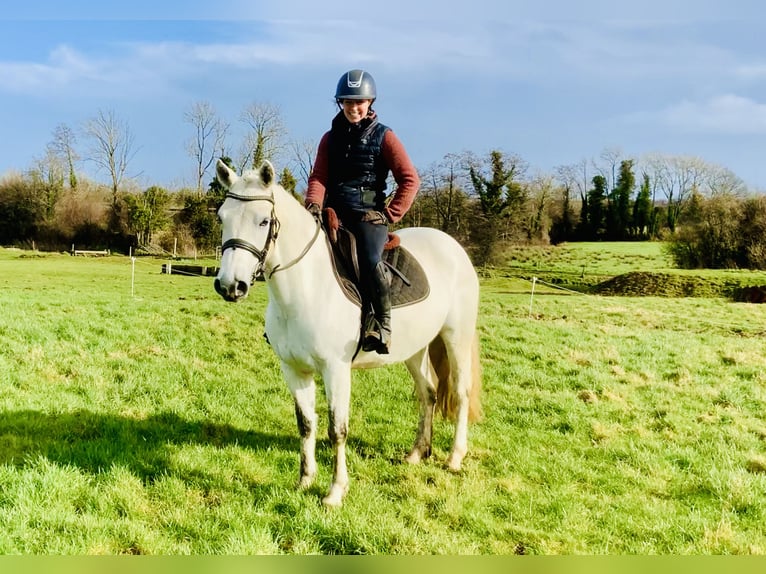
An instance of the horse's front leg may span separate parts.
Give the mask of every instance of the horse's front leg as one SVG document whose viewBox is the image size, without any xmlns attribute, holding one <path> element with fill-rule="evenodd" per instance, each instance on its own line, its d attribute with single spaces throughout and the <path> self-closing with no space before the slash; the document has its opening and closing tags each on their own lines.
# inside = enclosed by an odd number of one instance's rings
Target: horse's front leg
<svg viewBox="0 0 766 574">
<path fill-rule="evenodd" d="M 315 456 L 316 434 L 317 425 L 315 403 L 315 382 L 312 374 L 298 371 L 283 363 L 282 368 L 284 376 L 294 400 L 297 426 L 301 441 L 300 470 L 300 475 L 297 488 L 305 489 L 313 483 L 317 470 L 317 465 Z"/>
<path fill-rule="evenodd" d="M 323 375 L 328 406 L 328 415 L 329 419 L 328 430 L 329 438 L 334 450 L 334 465 L 333 478 L 328 493 L 323 500 L 324 505 L 331 507 L 340 506 L 344 497 L 348 490 L 349 483 L 346 460 L 346 442 L 348 431 L 350 400 L 351 373 L 349 364 L 339 364 L 324 370 Z"/>
</svg>

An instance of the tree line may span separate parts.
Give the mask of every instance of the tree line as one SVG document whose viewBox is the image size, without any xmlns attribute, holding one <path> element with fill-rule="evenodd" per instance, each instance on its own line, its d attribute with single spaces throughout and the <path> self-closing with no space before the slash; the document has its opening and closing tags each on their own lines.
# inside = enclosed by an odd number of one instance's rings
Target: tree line
<svg viewBox="0 0 766 574">
<path fill-rule="evenodd" d="M 573 241 L 616 241 L 665 240 L 675 262 L 682 267 L 766 267 L 766 208 L 763 197 L 749 192 L 743 182 L 730 170 L 695 157 L 653 154 L 639 158 L 627 157 L 617 148 L 607 148 L 596 158 L 556 167 L 552 173 L 533 172 L 522 156 L 496 149 L 482 155 L 469 151 L 447 154 L 439 161 L 420 169 L 422 186 L 414 205 L 400 226 L 434 226 L 456 237 L 467 249 L 476 265 L 501 264 L 505 246 L 512 243 L 546 244 Z M 236 148 L 230 144 L 230 125 L 223 121 L 209 102 L 196 102 L 183 114 L 190 133 L 184 144 L 194 168 L 194 185 L 173 191 L 155 185 L 137 189 L 135 176 L 129 176 L 136 149 L 130 126 L 112 111 L 99 111 L 76 131 L 63 123 L 55 128 L 45 152 L 24 172 L 0 177 L 0 244 L 62 250 L 74 244 L 81 248 L 107 248 L 117 251 L 171 247 L 185 254 L 211 252 L 220 242 L 220 230 L 215 212 L 225 194 L 212 173 L 214 161 L 220 156 L 239 173 L 268 159 L 283 167 L 279 182 L 300 200 L 299 187 L 305 189 L 317 144 L 311 141 L 289 142 L 279 106 L 254 102 L 243 109 L 239 119 L 248 129 Z M 88 160 L 107 178 L 107 184 L 93 182 L 82 176 L 78 167 Z"/>
</svg>

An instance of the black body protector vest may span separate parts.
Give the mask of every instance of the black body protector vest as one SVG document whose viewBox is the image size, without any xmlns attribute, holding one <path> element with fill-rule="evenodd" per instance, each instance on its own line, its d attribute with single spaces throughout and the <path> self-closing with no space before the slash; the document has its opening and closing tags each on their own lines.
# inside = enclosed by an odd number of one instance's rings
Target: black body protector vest
<svg viewBox="0 0 766 574">
<path fill-rule="evenodd" d="M 357 124 L 349 123 L 341 111 L 333 120 L 329 138 L 329 175 L 327 199 L 327 206 L 335 209 L 341 213 L 346 213 L 350 211 L 361 212 L 372 210 L 382 211 L 385 206 L 386 192 L 386 179 L 390 170 L 381 153 L 385 132 L 390 128 L 378 122 L 375 117 L 366 118 Z"/>
</svg>

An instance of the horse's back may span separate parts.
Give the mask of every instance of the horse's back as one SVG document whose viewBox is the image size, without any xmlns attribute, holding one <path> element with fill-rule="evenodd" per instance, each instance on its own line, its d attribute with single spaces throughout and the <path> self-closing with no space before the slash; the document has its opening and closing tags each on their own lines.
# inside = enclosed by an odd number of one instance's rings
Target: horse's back
<svg viewBox="0 0 766 574">
<path fill-rule="evenodd" d="M 421 227 L 402 228 L 396 232 L 401 240 L 401 245 L 407 249 L 421 264 L 431 284 L 443 284 L 445 281 L 450 284 L 456 284 L 478 292 L 478 277 L 468 255 L 460 244 L 451 236 L 435 228 Z"/>
<path fill-rule="evenodd" d="M 402 245 L 419 261 L 428 279 L 430 290 L 429 296 L 422 304 L 414 305 L 417 309 L 412 311 L 422 320 L 425 316 L 433 315 L 434 320 L 441 322 L 443 327 L 449 324 L 461 329 L 475 322 L 479 303 L 479 282 L 478 277 L 468 255 L 460 244 L 451 236 L 435 228 L 415 227 L 398 231 Z"/>
</svg>

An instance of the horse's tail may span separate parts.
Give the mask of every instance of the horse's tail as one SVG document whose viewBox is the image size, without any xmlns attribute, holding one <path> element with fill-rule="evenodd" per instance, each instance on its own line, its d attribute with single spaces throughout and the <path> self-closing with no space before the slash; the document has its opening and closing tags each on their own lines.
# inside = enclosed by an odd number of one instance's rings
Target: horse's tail
<svg viewBox="0 0 766 574">
<path fill-rule="evenodd" d="M 458 403 L 455 383 L 452 379 L 449 359 L 445 345 L 440 335 L 429 344 L 429 358 L 437 380 L 436 388 L 437 392 L 436 403 L 437 408 L 445 418 L 455 421 L 457 413 Z M 481 402 L 480 398 L 481 392 L 481 367 L 479 359 L 479 338 L 477 332 L 472 342 L 471 357 L 471 374 L 469 382 L 470 386 L 468 390 L 469 408 L 468 420 L 472 422 L 480 420 L 482 416 Z"/>
</svg>

